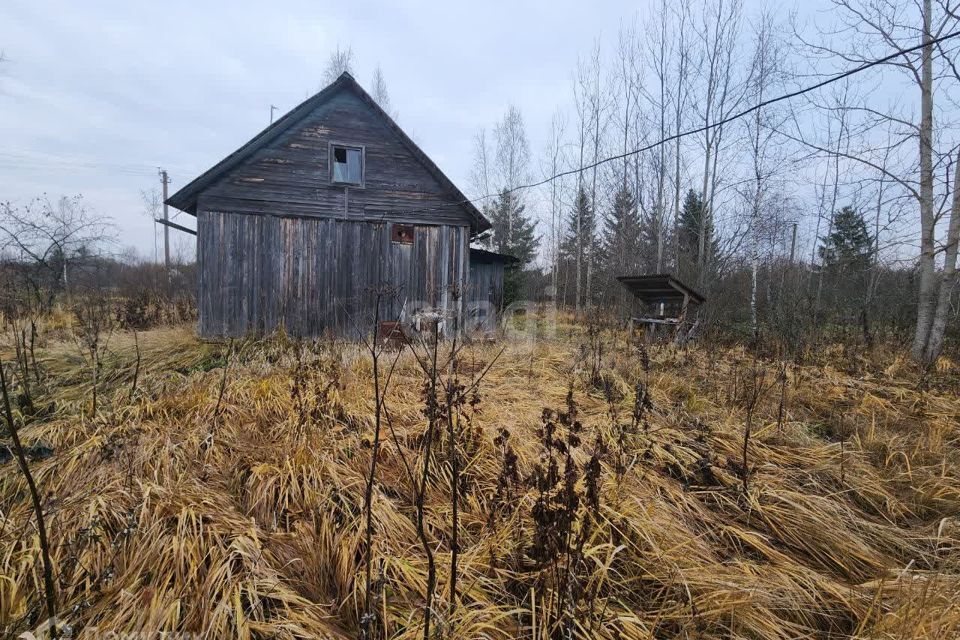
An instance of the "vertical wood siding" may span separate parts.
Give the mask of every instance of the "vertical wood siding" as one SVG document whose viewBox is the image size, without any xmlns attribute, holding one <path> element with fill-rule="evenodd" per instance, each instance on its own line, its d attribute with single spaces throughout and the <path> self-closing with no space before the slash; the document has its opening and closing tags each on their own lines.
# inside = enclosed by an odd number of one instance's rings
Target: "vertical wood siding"
<svg viewBox="0 0 960 640">
<path fill-rule="evenodd" d="M 328 333 L 349 337 L 372 330 L 376 290 L 391 287 L 395 294 L 384 299 L 381 320 L 397 319 L 406 306 L 407 313 L 429 308 L 442 311 L 458 326 L 463 310 L 462 292 L 467 290 L 469 230 L 467 226 L 415 225 L 412 245 L 391 242 L 390 222 L 261 215 L 201 210 L 198 214 L 199 334 L 204 337 L 237 336 L 269 332 L 282 327 L 294 336 L 318 336 Z"/>
<path fill-rule="evenodd" d="M 502 309 L 504 292 L 503 288 L 504 268 L 503 263 L 494 263 L 476 262 L 469 265 L 469 280 L 467 296 L 469 303 L 469 308 L 466 313 L 467 328 L 488 331 L 493 331 L 498 327 L 500 313 Z"/>
</svg>

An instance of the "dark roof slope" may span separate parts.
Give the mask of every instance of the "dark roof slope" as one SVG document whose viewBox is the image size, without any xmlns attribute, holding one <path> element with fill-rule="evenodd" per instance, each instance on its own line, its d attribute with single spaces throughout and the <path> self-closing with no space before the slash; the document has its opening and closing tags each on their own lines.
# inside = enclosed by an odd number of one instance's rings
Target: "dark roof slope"
<svg viewBox="0 0 960 640">
<path fill-rule="evenodd" d="M 644 302 L 657 302 L 682 301 L 685 295 L 700 305 L 705 301 L 705 297 L 670 274 L 648 274 L 633 276 L 618 276 L 617 280 L 634 296 Z"/>
<path fill-rule="evenodd" d="M 339 78 L 319 92 L 306 100 L 270 125 L 249 141 L 168 198 L 166 204 L 196 216 L 197 199 L 201 192 L 212 185 L 224 175 L 281 135 L 340 91 L 347 90 L 352 91 L 372 108 L 386 123 L 408 149 L 442 185 L 448 189 L 455 203 L 464 208 L 471 217 L 473 233 L 479 233 L 490 228 L 490 223 L 482 214 L 438 167 L 355 80 L 349 73 L 344 72 Z"/>
<path fill-rule="evenodd" d="M 510 264 L 518 263 L 519 259 L 513 256 L 506 254 L 498 253 L 478 248 L 470 247 L 470 259 L 471 263 L 476 263 L 491 264 L 495 263 Z"/>
</svg>

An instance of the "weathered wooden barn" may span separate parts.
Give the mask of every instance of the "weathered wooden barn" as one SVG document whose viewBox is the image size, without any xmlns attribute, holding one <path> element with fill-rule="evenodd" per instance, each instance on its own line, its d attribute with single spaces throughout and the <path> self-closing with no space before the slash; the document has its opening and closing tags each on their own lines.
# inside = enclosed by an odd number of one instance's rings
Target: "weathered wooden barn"
<svg viewBox="0 0 960 640">
<path fill-rule="evenodd" d="M 197 237 L 199 333 L 206 338 L 268 332 L 281 327 L 293 335 L 314 336 L 329 333 L 348 336 L 370 330 L 376 298 L 380 299 L 380 319 L 415 323 L 419 313 L 440 319 L 446 332 L 466 327 L 466 315 L 483 316 L 486 327 L 502 302 L 503 256 L 471 253 L 470 240 L 491 227 L 489 221 L 347 73 L 294 109 L 166 200 L 172 206 L 197 217 Z"/>
</svg>

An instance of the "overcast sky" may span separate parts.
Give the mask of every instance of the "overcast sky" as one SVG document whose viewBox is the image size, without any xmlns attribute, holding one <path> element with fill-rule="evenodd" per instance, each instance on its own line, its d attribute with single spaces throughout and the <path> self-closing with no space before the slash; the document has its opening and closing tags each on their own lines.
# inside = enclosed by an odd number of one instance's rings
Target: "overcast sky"
<svg viewBox="0 0 960 640">
<path fill-rule="evenodd" d="M 114 218 L 122 230 L 121 243 L 151 257 L 153 252 L 153 225 L 144 214 L 139 191 L 158 185 L 157 166 L 169 170 L 174 191 L 250 138 L 269 122 L 269 104 L 285 112 L 317 90 L 330 52 L 338 46 L 353 46 L 358 80 L 368 87 L 375 66 L 381 65 L 401 125 L 461 188 L 468 189 L 473 135 L 480 126 L 490 126 L 513 101 L 526 118 L 534 154 L 541 150 L 556 104 L 567 100 L 578 53 L 588 52 L 596 36 L 615 37 L 621 20 L 647 10 L 648 3 L 592 2 L 553 0 L 542 2 L 223 2 L 55 2 L 40 0 L 4 0 L 0 6 L 0 48 L 7 59 L 0 67 L 0 201 L 22 202 L 44 193 L 51 197 L 81 193 L 89 206 Z"/>
</svg>

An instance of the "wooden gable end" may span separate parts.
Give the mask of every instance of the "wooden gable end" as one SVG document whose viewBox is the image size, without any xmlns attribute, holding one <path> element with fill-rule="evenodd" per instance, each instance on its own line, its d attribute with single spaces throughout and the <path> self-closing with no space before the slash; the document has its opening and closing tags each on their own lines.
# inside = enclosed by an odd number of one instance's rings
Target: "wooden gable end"
<svg viewBox="0 0 960 640">
<path fill-rule="evenodd" d="M 362 98 L 348 89 L 343 89 L 320 104 L 276 138 L 234 167 L 201 192 L 198 201 L 201 208 L 208 211 L 227 211 L 239 213 L 310 216 L 347 219 L 385 219 L 427 224 L 471 225 L 471 216 L 449 189 L 439 181 L 380 114 Z M 332 143 L 362 147 L 364 159 L 363 186 L 336 185 L 331 180 L 330 157 Z"/>
</svg>

